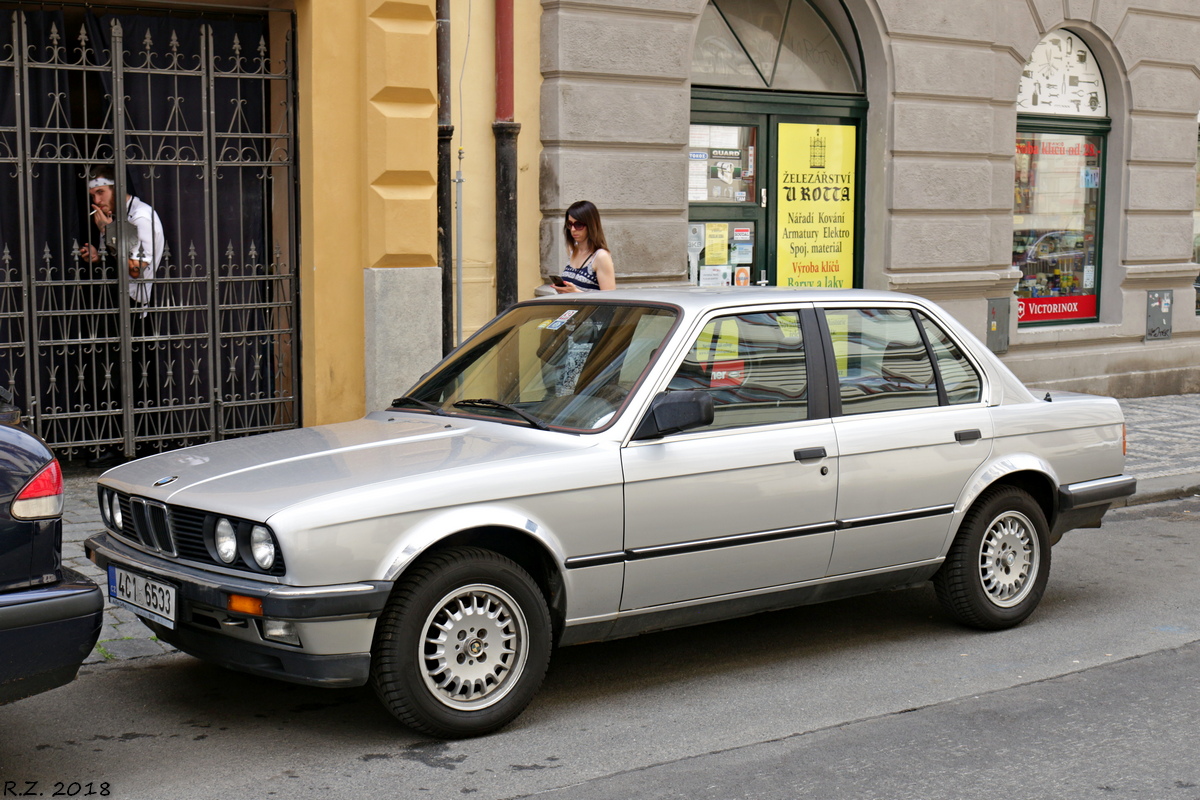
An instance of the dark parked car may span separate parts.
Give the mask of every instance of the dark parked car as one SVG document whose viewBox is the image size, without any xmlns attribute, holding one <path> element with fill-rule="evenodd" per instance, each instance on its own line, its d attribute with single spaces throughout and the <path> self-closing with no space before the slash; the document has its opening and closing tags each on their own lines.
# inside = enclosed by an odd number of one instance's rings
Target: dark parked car
<svg viewBox="0 0 1200 800">
<path fill-rule="evenodd" d="M 0 424 L 0 705 L 69 683 L 97 641 L 103 612 L 103 596 L 95 583 L 61 565 L 63 481 L 60 467 L 52 452 L 38 437 L 15 425 Z"/>
</svg>

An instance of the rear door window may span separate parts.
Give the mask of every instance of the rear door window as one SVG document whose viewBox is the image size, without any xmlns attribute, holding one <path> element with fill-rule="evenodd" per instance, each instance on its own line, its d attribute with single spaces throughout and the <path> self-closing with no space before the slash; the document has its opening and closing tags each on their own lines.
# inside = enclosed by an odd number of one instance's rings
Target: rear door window
<svg viewBox="0 0 1200 800">
<path fill-rule="evenodd" d="M 905 309 L 828 309 L 825 314 L 833 348 L 842 413 L 848 415 L 883 411 L 939 406 L 939 396 L 934 367 L 920 330 L 911 312 Z"/>
<path fill-rule="evenodd" d="M 842 415 L 848 415 L 979 402 L 982 396 L 982 380 L 980 374 L 958 345 L 936 324 L 922 313 L 901 308 L 834 308 L 823 311 L 830 338 Z"/>
</svg>

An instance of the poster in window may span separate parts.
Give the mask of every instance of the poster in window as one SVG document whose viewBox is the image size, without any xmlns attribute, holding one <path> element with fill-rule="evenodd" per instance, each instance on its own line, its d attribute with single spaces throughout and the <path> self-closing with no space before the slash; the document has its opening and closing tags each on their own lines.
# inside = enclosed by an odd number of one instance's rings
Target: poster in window
<svg viewBox="0 0 1200 800">
<path fill-rule="evenodd" d="M 706 228 L 705 251 L 704 258 L 706 266 L 726 265 L 728 262 L 729 223 L 707 223 Z"/>
<path fill-rule="evenodd" d="M 833 288 L 853 286 L 854 267 L 856 127 L 848 125 L 782 123 L 778 127 L 778 142 L 776 283 L 784 286 Z"/>
</svg>

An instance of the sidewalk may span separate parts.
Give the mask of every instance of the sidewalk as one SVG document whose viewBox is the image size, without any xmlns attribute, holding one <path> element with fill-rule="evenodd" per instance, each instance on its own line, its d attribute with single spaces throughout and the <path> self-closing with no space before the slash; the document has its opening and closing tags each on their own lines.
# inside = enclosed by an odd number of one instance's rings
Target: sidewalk
<svg viewBox="0 0 1200 800">
<path fill-rule="evenodd" d="M 1127 423 L 1128 452 L 1125 471 L 1138 479 L 1138 492 L 1128 500 L 1129 506 L 1200 494 L 1200 394 L 1121 400 Z M 89 536 L 103 530 L 97 506 L 95 481 L 102 471 L 70 468 L 65 473 L 66 493 L 65 497 L 63 558 L 65 564 L 104 585 L 108 577 L 86 559 L 82 542 Z M 105 623 L 96 649 L 85 663 L 127 659 L 172 652 L 174 648 L 159 642 L 130 611 L 109 605 L 105 612 Z"/>
</svg>

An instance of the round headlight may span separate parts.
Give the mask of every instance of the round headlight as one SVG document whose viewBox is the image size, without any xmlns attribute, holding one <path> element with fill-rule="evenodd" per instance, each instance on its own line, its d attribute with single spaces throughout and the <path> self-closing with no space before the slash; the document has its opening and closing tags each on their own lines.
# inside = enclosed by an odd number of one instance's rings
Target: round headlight
<svg viewBox="0 0 1200 800">
<path fill-rule="evenodd" d="M 110 518 L 111 522 L 114 528 L 119 531 L 123 529 L 123 518 L 119 498 L 114 491 L 109 494 Z"/>
<path fill-rule="evenodd" d="M 214 543 L 218 558 L 226 564 L 231 564 L 235 560 L 237 552 L 236 534 L 233 526 L 228 519 L 220 518 L 217 522 L 214 534 Z"/>
<path fill-rule="evenodd" d="M 275 545 L 272 535 L 266 527 L 256 524 L 251 530 L 251 553 L 258 566 L 264 570 L 270 570 L 275 561 Z"/>
</svg>

